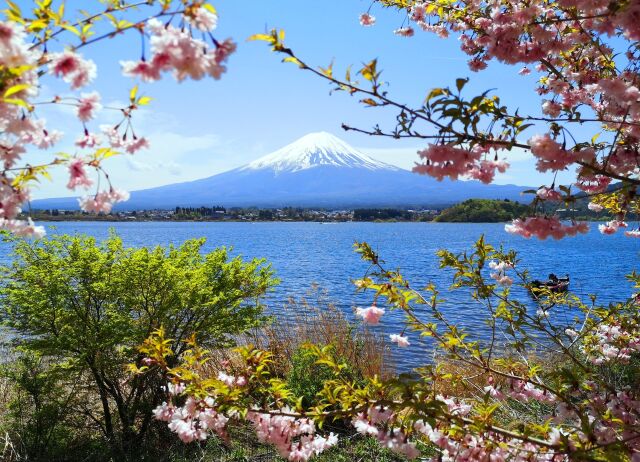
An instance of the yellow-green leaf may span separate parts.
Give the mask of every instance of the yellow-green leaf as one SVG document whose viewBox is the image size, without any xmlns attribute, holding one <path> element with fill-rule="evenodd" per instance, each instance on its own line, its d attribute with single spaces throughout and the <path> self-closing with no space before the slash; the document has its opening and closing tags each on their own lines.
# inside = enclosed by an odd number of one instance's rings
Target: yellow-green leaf
<svg viewBox="0 0 640 462">
<path fill-rule="evenodd" d="M 131 103 L 134 103 L 138 90 L 138 84 L 131 89 L 130 94 L 131 95 L 129 95 Z"/>
<path fill-rule="evenodd" d="M 8 104 L 11 104 L 23 107 L 31 111 L 32 108 L 28 103 L 21 99 L 15 98 L 6 98 L 5 97 L 4 102 Z"/>
<path fill-rule="evenodd" d="M 31 86 L 28 84 L 18 84 L 12 86 L 7 89 L 4 95 L 5 99 L 6 98 L 19 92 L 27 89 Z"/>
<path fill-rule="evenodd" d="M 287 57 L 283 59 L 283 62 L 290 62 L 295 64 L 302 68 L 305 67 L 296 57 Z"/>
<path fill-rule="evenodd" d="M 273 36 L 268 34 L 255 34 L 246 39 L 249 41 L 266 41 L 270 43 L 275 43 L 275 40 Z"/>
<path fill-rule="evenodd" d="M 213 6 L 213 5 L 207 3 L 201 6 L 210 12 L 217 15 L 217 11 Z"/>
</svg>

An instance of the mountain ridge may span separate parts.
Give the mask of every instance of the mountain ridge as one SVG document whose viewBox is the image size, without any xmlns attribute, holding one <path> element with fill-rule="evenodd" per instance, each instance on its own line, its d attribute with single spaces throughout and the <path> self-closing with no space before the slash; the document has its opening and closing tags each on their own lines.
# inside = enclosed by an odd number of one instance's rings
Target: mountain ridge
<svg viewBox="0 0 640 462">
<path fill-rule="evenodd" d="M 476 181 L 438 181 L 371 158 L 335 136 L 325 132 L 309 134 L 274 152 L 238 168 L 194 181 L 166 185 L 132 192 L 129 201 L 117 205 L 114 210 L 171 209 L 178 207 L 197 207 L 218 204 L 228 207 L 254 207 L 269 208 L 291 206 L 313 208 L 402 207 L 445 207 L 469 198 L 518 200 L 520 193 L 527 187 L 512 185 L 485 185 Z M 79 209 L 75 198 L 54 198 L 32 201 L 32 209 Z"/>
</svg>

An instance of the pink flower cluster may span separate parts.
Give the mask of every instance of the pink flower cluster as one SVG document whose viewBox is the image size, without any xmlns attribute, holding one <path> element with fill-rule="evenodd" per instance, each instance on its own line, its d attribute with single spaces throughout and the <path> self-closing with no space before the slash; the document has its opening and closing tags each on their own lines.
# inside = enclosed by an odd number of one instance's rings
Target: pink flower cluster
<svg viewBox="0 0 640 462">
<path fill-rule="evenodd" d="M 613 234 L 617 232 L 619 228 L 625 228 L 629 226 L 626 222 L 618 220 L 613 220 L 603 224 L 599 225 L 599 229 L 600 233 L 604 234 L 609 235 Z"/>
<path fill-rule="evenodd" d="M 395 417 L 391 409 L 379 406 L 368 408 L 368 411 L 357 414 L 352 420 L 352 424 L 358 433 L 376 438 L 381 445 L 389 449 L 410 459 L 417 458 L 420 454 L 415 445 L 415 443 L 411 442 L 401 429 L 393 426 L 393 422 Z"/>
<path fill-rule="evenodd" d="M 513 284 L 513 279 L 506 275 L 506 271 L 514 268 L 513 264 L 509 262 L 502 261 L 498 262 L 492 261 L 489 264 L 490 269 L 494 270 L 490 275 L 491 278 L 497 281 L 500 285 L 508 287 Z"/>
<path fill-rule="evenodd" d="M 289 461 L 304 462 L 312 457 L 337 444 L 338 440 L 337 436 L 332 433 L 325 437 L 316 434 L 315 424 L 311 419 L 292 417 L 286 414 L 292 414 L 291 409 L 285 407 L 271 414 L 254 411 L 247 412 L 246 419 L 254 425 L 258 438 L 261 442 L 273 444 L 281 456 Z"/>
<path fill-rule="evenodd" d="M 512 220 L 511 224 L 505 225 L 505 229 L 508 233 L 520 235 L 528 239 L 533 236 L 543 240 L 551 237 L 555 239 L 561 239 L 568 236 L 575 236 L 580 233 L 585 235 L 589 230 L 589 225 L 585 222 L 574 222 L 570 225 L 563 224 L 558 217 L 554 216 L 550 217 L 542 216 L 538 216 Z"/>
<path fill-rule="evenodd" d="M 102 126 L 102 132 L 106 137 L 111 147 L 115 149 L 124 149 L 128 154 L 133 154 L 139 150 L 149 148 L 149 141 L 144 137 L 139 137 L 132 135 L 129 139 L 126 133 L 122 135 L 119 132 L 117 128 L 106 126 Z"/>
<path fill-rule="evenodd" d="M 107 214 L 111 212 L 114 204 L 125 201 L 129 199 L 129 192 L 112 188 L 107 191 L 101 191 L 95 194 L 78 199 L 80 207 L 87 212 L 98 213 L 103 213 Z"/>
<path fill-rule="evenodd" d="M 199 80 L 208 75 L 218 80 L 226 70 L 224 64 L 228 58 L 236 49 L 235 43 L 228 39 L 221 43 L 216 42 L 214 51 L 203 41 L 195 38 L 187 31 L 179 29 L 170 25 L 166 26 L 156 19 L 152 19 L 147 22 L 147 27 L 151 34 L 150 40 L 152 56 L 150 60 L 132 61 L 121 61 L 124 75 L 138 77 L 147 82 L 160 80 L 162 73 L 172 71 L 176 80 L 182 81 L 188 77 L 195 80 Z M 207 27 L 205 23 L 211 25 L 211 21 L 201 21 L 202 27 Z"/>
<path fill-rule="evenodd" d="M 217 412 L 213 409 L 214 403 L 213 399 L 209 397 L 203 400 L 197 400 L 189 395 L 183 407 L 176 407 L 165 402 L 160 406 L 154 409 L 153 414 L 157 420 L 168 422 L 168 428 L 173 432 L 177 434 L 181 441 L 188 443 L 195 441 L 203 441 L 207 439 L 209 433 L 213 432 L 222 438 L 226 439 L 226 426 L 229 419 L 225 416 Z"/>
<path fill-rule="evenodd" d="M 575 185 L 581 190 L 589 194 L 595 194 L 600 193 L 605 191 L 611 182 L 611 178 L 603 175 L 598 175 L 591 173 L 587 171 L 580 170 L 578 179 Z"/>
<path fill-rule="evenodd" d="M 446 177 L 455 180 L 461 177 L 476 179 L 486 184 L 492 183 L 496 172 L 504 173 L 509 165 L 503 160 L 496 160 L 482 159 L 483 155 L 486 155 L 489 149 L 477 145 L 470 149 L 463 149 L 450 144 L 436 145 L 430 144 L 426 149 L 418 152 L 419 156 L 425 160 L 425 164 L 418 164 L 413 168 L 414 172 L 431 176 L 441 181 Z"/>
<path fill-rule="evenodd" d="M 241 387 L 245 386 L 247 382 L 245 376 L 240 376 L 236 377 L 228 374 L 221 370 L 218 374 L 218 379 L 230 388 Z"/>
<path fill-rule="evenodd" d="M 412 37 L 414 34 L 414 29 L 410 27 L 403 27 L 398 29 L 394 30 L 394 34 L 399 36 L 406 37 Z"/>
<path fill-rule="evenodd" d="M 415 430 L 428 438 L 441 451 L 437 460 L 444 462 L 501 462 L 510 461 L 523 462 L 533 460 L 540 462 L 556 462 L 565 460 L 562 456 L 558 455 L 544 447 L 531 443 L 525 442 L 490 431 L 474 433 L 463 433 L 451 431 L 447 428 L 435 428 L 420 419 L 414 425 Z M 550 443 L 554 444 L 553 439 L 555 429 L 551 429 Z"/>
<path fill-rule="evenodd" d="M 578 161 L 588 162 L 593 160 L 595 156 L 595 152 L 590 149 L 586 149 L 576 152 L 564 150 L 560 144 L 550 138 L 548 133 L 543 135 L 534 135 L 529 141 L 532 154 L 538 159 L 536 167 L 540 172 L 564 170 L 568 166 Z"/>
<path fill-rule="evenodd" d="M 13 88 L 14 92 L 4 98 L 0 98 L 0 161 L 5 169 L 0 175 L 0 229 L 6 230 L 16 235 L 41 237 L 45 233 L 43 227 L 34 225 L 30 219 L 20 220 L 15 217 L 22 211 L 22 205 L 30 199 L 30 192 L 25 186 L 13 187 L 14 177 L 9 169 L 16 169 L 23 155 L 27 152 L 29 144 L 41 149 L 47 149 L 54 145 L 63 135 L 55 130 L 47 129 L 45 119 L 35 119 L 29 115 L 18 105 L 12 104 L 11 100 L 21 100 L 26 102 L 38 95 L 39 81 L 38 72 L 39 52 L 30 48 L 24 29 L 14 22 L 0 22 L 0 68 L 11 69 L 16 66 L 24 66 L 24 71 L 19 75 L 13 75 L 8 72 L 3 72 L 3 93 Z"/>
<path fill-rule="evenodd" d="M 557 397 L 546 390 L 539 388 L 530 381 L 518 380 L 511 380 L 509 384 L 510 386 L 508 392 L 507 392 L 510 397 L 521 402 L 528 402 L 530 399 L 538 402 L 552 404 L 558 401 Z"/>
<path fill-rule="evenodd" d="M 638 228 L 635 229 L 626 231 L 624 232 L 625 236 L 630 237 L 636 238 L 640 238 L 640 229 Z"/>
<path fill-rule="evenodd" d="M 602 364 L 614 360 L 618 362 L 627 363 L 633 352 L 640 352 L 640 327 L 630 328 L 615 324 L 603 324 L 598 327 L 594 333 L 582 346 L 582 350 L 592 363 L 597 364 Z"/>
</svg>

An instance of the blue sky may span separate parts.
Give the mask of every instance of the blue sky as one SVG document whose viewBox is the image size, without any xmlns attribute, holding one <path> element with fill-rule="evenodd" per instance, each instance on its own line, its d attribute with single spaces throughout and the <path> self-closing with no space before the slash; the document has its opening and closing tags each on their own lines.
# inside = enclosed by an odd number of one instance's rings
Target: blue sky
<svg viewBox="0 0 640 462">
<path fill-rule="evenodd" d="M 330 95 L 326 82 L 281 61 L 281 57 L 270 52 L 264 43 L 245 41 L 249 35 L 276 27 L 286 29 L 287 44 L 309 63 L 324 66 L 334 60 L 336 70 L 340 75 L 347 66 L 378 58 L 392 98 L 417 106 L 432 87 L 454 85 L 456 77 L 470 77 L 469 92 L 475 94 L 493 87 L 509 107 L 539 115 L 539 100 L 534 91 L 536 76 L 518 76 L 519 67 L 509 67 L 494 63 L 483 73 L 470 73 L 456 38 L 444 40 L 420 31 L 411 39 L 394 36 L 391 31 L 403 23 L 403 15 L 375 6 L 372 12 L 378 19 L 376 27 L 364 28 L 358 24 L 358 15 L 369 7 L 370 2 L 357 0 L 294 1 L 290 0 L 219 0 L 213 2 L 221 16 L 216 38 L 233 37 L 239 44 L 238 52 L 230 58 L 228 73 L 220 81 L 206 80 L 178 84 L 169 76 L 157 83 L 141 85 L 140 92 L 154 98 L 153 103 L 134 120 L 136 131 L 149 137 L 152 148 L 139 154 L 109 160 L 107 168 L 117 186 L 132 190 L 206 177 L 241 165 L 277 149 L 310 132 L 319 131 L 332 132 L 373 157 L 409 169 L 417 159 L 416 151 L 425 144 L 417 140 L 396 141 L 341 131 L 341 122 L 367 129 L 379 122 L 382 127 L 393 127 L 393 114 L 379 110 L 363 108 L 356 99 L 341 93 Z M 119 60 L 140 59 L 140 38 L 136 32 L 90 46 L 83 53 L 98 63 L 98 78 L 88 90 L 97 89 L 107 104 L 125 100 L 135 82 L 120 75 Z M 535 173 L 530 160 L 522 152 L 510 155 L 512 168 L 496 182 L 532 185 L 551 183 L 553 177 Z M 69 108 L 50 108 L 37 113 L 68 134 L 58 148 L 73 153 L 73 140 L 81 128 Z M 66 172 L 60 170 L 53 183 L 45 182 L 33 193 L 35 198 L 74 195 L 64 187 Z M 69 93 L 61 82 L 46 77 L 42 96 Z M 91 128 L 117 121 L 117 115 L 105 110 Z M 89 7 L 86 0 L 69 0 L 66 11 Z M 32 2 L 21 1 L 24 7 Z"/>
</svg>

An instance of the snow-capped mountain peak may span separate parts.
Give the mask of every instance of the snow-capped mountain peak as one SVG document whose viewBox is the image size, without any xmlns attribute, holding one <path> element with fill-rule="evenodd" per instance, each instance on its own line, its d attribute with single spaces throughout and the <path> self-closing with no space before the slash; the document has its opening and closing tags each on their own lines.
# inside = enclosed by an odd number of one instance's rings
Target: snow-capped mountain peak
<svg viewBox="0 0 640 462">
<path fill-rule="evenodd" d="M 267 156 L 262 157 L 245 166 L 240 170 L 255 170 L 270 169 L 277 173 L 286 172 L 294 172 L 324 166 L 355 168 L 362 168 L 370 170 L 400 170 L 399 168 L 374 159 L 364 154 L 330 133 L 324 132 L 318 132 L 309 134 Z"/>
</svg>

